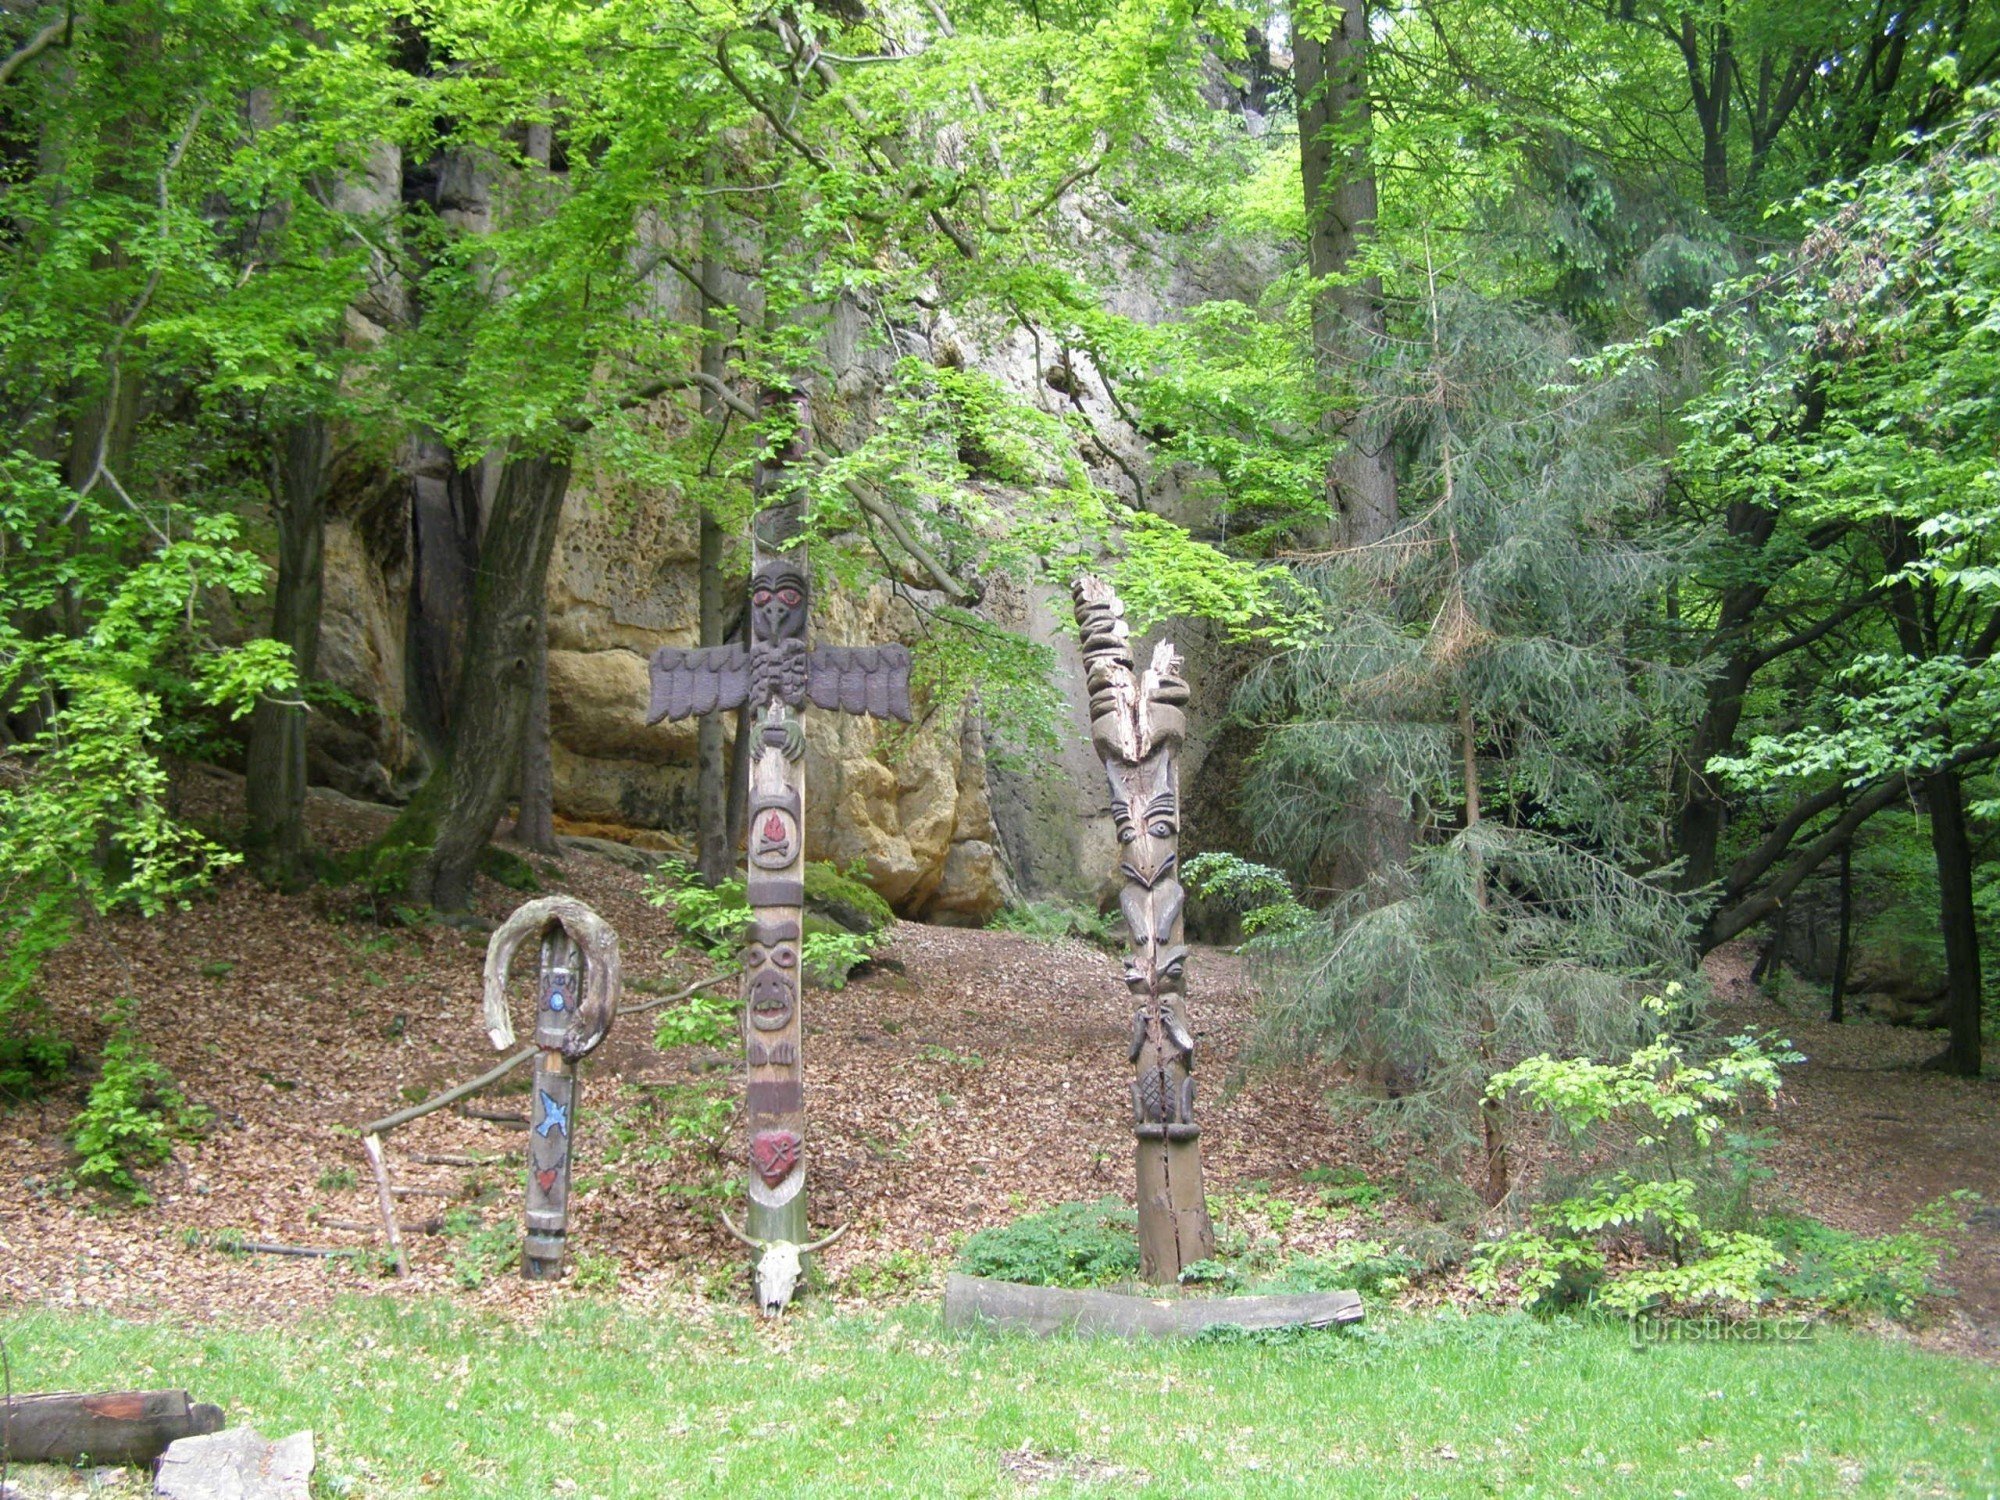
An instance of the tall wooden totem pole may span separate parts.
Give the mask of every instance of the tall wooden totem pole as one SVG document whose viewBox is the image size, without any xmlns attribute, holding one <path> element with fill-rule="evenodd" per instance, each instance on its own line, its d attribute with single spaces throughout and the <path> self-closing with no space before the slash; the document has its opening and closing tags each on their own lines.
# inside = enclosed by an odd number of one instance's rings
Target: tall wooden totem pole
<svg viewBox="0 0 2000 1500">
<path fill-rule="evenodd" d="M 909 720 L 909 655 L 906 647 L 807 647 L 810 577 L 803 540 L 804 500 L 795 466 L 802 460 L 811 413 L 798 393 L 772 389 L 762 395 L 763 408 L 789 407 L 794 421 L 792 439 L 758 468 L 747 643 L 694 649 L 662 648 L 652 656 L 649 723 L 749 704 L 754 718 L 748 764 L 746 887 L 752 918 L 743 950 L 747 1088 L 749 1205 L 744 1239 L 757 1247 L 758 1297 L 766 1313 L 781 1312 L 797 1283 L 801 1256 L 825 1243 L 807 1241 L 800 956 L 804 897 L 805 738 L 799 715 L 808 701 L 823 709 Z"/>
<path fill-rule="evenodd" d="M 1112 812 L 1120 845 L 1121 907 L 1129 933 L 1125 980 L 1138 1002 L 1131 1031 L 1141 1274 L 1149 1282 L 1174 1284 L 1185 1266 L 1214 1255 L 1215 1242 L 1202 1183 L 1198 1125 L 1194 1122 L 1193 1040 L 1185 1010 L 1184 892 L 1177 875 L 1180 810 L 1178 770 L 1189 690 L 1171 642 L 1156 642 L 1148 669 L 1137 675 L 1122 603 L 1107 583 L 1083 574 L 1071 583 L 1075 617 L 1081 634 L 1093 743 L 1109 778 Z"/>
</svg>

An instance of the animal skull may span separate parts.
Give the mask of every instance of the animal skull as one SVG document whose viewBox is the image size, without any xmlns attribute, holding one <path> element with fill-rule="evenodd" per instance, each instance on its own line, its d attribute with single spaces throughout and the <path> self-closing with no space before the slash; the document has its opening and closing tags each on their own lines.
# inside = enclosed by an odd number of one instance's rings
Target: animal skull
<svg viewBox="0 0 2000 1500">
<path fill-rule="evenodd" d="M 724 1214 L 722 1220 L 732 1236 L 756 1252 L 755 1273 L 758 1303 L 763 1316 L 774 1317 L 781 1315 L 794 1295 L 802 1272 L 803 1257 L 829 1245 L 845 1233 L 848 1226 L 843 1225 L 819 1240 L 804 1245 L 788 1240 L 758 1240 L 750 1236 Z"/>
</svg>

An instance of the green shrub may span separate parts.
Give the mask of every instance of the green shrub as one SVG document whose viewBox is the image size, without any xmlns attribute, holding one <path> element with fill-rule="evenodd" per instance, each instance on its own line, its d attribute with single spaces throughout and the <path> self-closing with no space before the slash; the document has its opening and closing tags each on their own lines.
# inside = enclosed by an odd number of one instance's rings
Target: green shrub
<svg viewBox="0 0 2000 1500">
<path fill-rule="evenodd" d="M 876 945 L 872 938 L 842 929 L 814 931 L 809 925 L 801 949 L 801 963 L 806 979 L 821 988 L 834 991 L 842 990 L 850 974 L 873 958 Z M 817 920 L 809 917 L 809 924 Z"/>
<path fill-rule="evenodd" d="M 1962 1191 L 1934 1201 L 1913 1215 L 1901 1232 L 1872 1237 L 1841 1230 L 1806 1217 L 1773 1214 L 1761 1226 L 1785 1259 L 1766 1279 L 1769 1289 L 1779 1295 L 1836 1313 L 1874 1312 L 1900 1319 L 1910 1318 L 1923 1298 L 1936 1292 L 1935 1278 L 1942 1262 L 1956 1251 L 1951 1238 L 1964 1229 L 1966 1213 L 1978 1195 Z"/>
<path fill-rule="evenodd" d="M 668 857 L 645 880 L 644 893 L 649 903 L 669 909 L 680 937 L 711 956 L 732 957 L 741 944 L 743 932 L 750 918 L 744 880 L 734 877 L 710 888 L 684 860 Z"/>
<path fill-rule="evenodd" d="M 0 1013 L 0 1099 L 25 1100 L 41 1093 L 65 1076 L 74 1060 L 75 1049 L 70 1043 L 42 1029 L 43 1015 L 39 1004 L 25 1004 Z"/>
<path fill-rule="evenodd" d="M 1324 1206 L 1364 1209 L 1373 1208 L 1390 1195 L 1387 1188 L 1371 1181 L 1363 1171 L 1349 1167 L 1307 1169 L 1299 1175 L 1301 1182 L 1318 1188 L 1318 1196 Z"/>
<path fill-rule="evenodd" d="M 1076 938 L 1115 950 L 1123 945 L 1123 938 L 1113 918 L 1078 905 L 1055 901 L 1043 900 L 1019 903 L 1003 909 L 989 920 L 988 928 L 1012 932 L 1043 941 Z"/>
<path fill-rule="evenodd" d="M 736 999 L 712 994 L 697 994 L 674 1006 L 663 1010 L 655 1024 L 654 1045 L 663 1049 L 681 1046 L 721 1046 L 733 1037 L 740 1004 Z"/>
<path fill-rule="evenodd" d="M 133 1028 L 133 1001 L 124 999 L 113 1012 L 114 1029 L 100 1058 L 100 1076 L 92 1087 L 84 1107 L 71 1121 L 70 1138 L 81 1159 L 73 1174 L 76 1181 L 127 1196 L 137 1206 L 151 1201 L 132 1173 L 158 1165 L 170 1156 L 175 1141 L 199 1130 L 208 1121 L 207 1111 L 189 1105 L 166 1069 L 150 1055 Z"/>
<path fill-rule="evenodd" d="M 959 1268 L 969 1274 L 1026 1284 L 1076 1288 L 1107 1285 L 1136 1277 L 1139 1266 L 1136 1212 L 1108 1195 L 1094 1203 L 1067 1203 L 970 1235 L 960 1251 Z"/>
<path fill-rule="evenodd" d="M 458 1207 L 445 1215 L 444 1233 L 452 1243 L 451 1260 L 454 1280 L 465 1289 L 476 1289 L 492 1277 L 511 1271 L 519 1266 L 522 1248 L 521 1227 L 511 1219 L 489 1226 L 477 1210 Z"/>
<path fill-rule="evenodd" d="M 1312 912 L 1297 900 L 1290 882 L 1281 871 L 1222 852 L 1208 852 L 1193 856 L 1181 865 L 1180 874 L 1187 891 L 1196 898 L 1214 903 L 1239 915 L 1243 937 L 1273 935 L 1296 929 L 1309 920 Z"/>
<path fill-rule="evenodd" d="M 1393 1293 L 1423 1269 L 1419 1260 L 1403 1251 L 1374 1240 L 1344 1241 L 1326 1256 L 1295 1256 L 1257 1286 L 1260 1292 L 1316 1293 L 1350 1289 L 1366 1293 Z"/>
<path fill-rule="evenodd" d="M 1834 1314 L 1873 1310 L 1904 1319 L 1916 1311 L 1976 1195 L 1958 1194 L 1927 1206 L 1900 1233 L 1868 1238 L 1790 1215 L 1757 1218 L 1750 1190 L 1765 1173 L 1753 1160 L 1765 1136 L 1727 1128 L 1728 1118 L 1750 1099 L 1776 1097 L 1781 1063 L 1799 1060 L 1786 1043 L 1737 1036 L 1716 1057 L 1697 1063 L 1675 1039 L 1658 1040 L 1617 1063 L 1535 1057 L 1492 1079 L 1491 1098 L 1519 1097 L 1533 1110 L 1554 1115 L 1576 1133 L 1626 1130 L 1649 1158 L 1646 1174 L 1624 1169 L 1599 1178 L 1580 1192 L 1532 1210 L 1530 1225 L 1474 1252 L 1469 1279 L 1476 1291 L 1495 1297 L 1510 1280 L 1513 1299 L 1529 1307 L 1582 1301 L 1629 1315 L 1659 1306 L 1752 1305 L 1779 1297 Z M 1723 1215 L 1746 1227 L 1719 1230 L 1716 1213 L 1701 1206 L 1720 1182 Z M 1664 1017 L 1669 1002 L 1654 1000 L 1647 1005 Z"/>
</svg>

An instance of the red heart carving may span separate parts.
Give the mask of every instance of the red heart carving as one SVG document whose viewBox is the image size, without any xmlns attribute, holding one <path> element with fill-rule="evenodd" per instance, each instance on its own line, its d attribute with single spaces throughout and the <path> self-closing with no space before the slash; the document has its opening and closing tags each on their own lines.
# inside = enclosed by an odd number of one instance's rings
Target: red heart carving
<svg viewBox="0 0 2000 1500">
<path fill-rule="evenodd" d="M 800 1134 L 791 1131 L 775 1130 L 761 1132 L 753 1137 L 750 1148 L 751 1164 L 768 1186 L 775 1188 L 791 1173 L 799 1161 L 802 1144 Z"/>
<path fill-rule="evenodd" d="M 544 1194 L 551 1193 L 559 1173 L 559 1168 L 549 1168 L 535 1171 L 536 1182 Z"/>
</svg>

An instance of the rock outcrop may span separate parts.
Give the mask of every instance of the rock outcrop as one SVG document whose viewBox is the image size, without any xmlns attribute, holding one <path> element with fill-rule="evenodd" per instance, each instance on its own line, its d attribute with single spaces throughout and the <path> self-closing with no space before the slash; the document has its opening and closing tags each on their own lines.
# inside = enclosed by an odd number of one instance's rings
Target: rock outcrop
<svg viewBox="0 0 2000 1500">
<path fill-rule="evenodd" d="M 901 914 L 944 922 L 981 922 L 1017 893 L 1081 900 L 1104 897 L 1113 838 L 1104 779 L 1084 736 L 1081 682 L 1061 579 L 985 578 L 984 617 L 1050 647 L 1070 710 L 1056 726 L 1059 745 L 1025 769 L 994 754 L 976 693 L 948 702 L 917 701 L 917 723 L 890 727 L 818 712 L 807 714 L 809 837 L 813 856 L 856 865 Z M 696 815 L 695 726 L 645 724 L 646 657 L 659 646 L 697 643 L 697 520 L 685 497 L 591 471 L 584 456 L 569 490 L 547 585 L 551 746 L 556 814 L 572 832 L 675 848 L 692 833 Z M 406 795 L 424 776 L 454 652 L 447 623 L 469 582 L 490 479 L 456 473 L 436 436 L 414 433 L 394 463 L 335 476 L 328 527 L 321 674 L 348 699 L 313 716 L 313 779 L 349 795 L 379 801 Z M 1138 508 L 1199 525 L 1208 502 L 1171 467 L 1152 474 L 1145 446 L 1117 411 L 1087 357 L 1073 350 L 1052 366 L 1043 343 L 1027 330 L 970 326 L 942 313 L 918 338 L 938 364 L 979 367 L 1026 401 L 1087 420 L 1093 431 L 1078 447 L 1099 482 Z M 343 207 L 392 219 L 402 199 L 425 196 L 447 221 L 477 232 L 495 213 L 483 163 L 454 153 L 414 166 L 385 145 L 337 182 Z M 1110 310 L 1147 322 L 1199 301 L 1257 295 L 1272 271 L 1241 245 L 1218 244 L 1210 256 L 1160 272 L 1155 261 L 1122 263 Z M 821 434 L 851 445 L 870 429 L 902 347 L 884 347 L 871 320 L 842 304 L 825 325 L 822 354 L 833 375 Z M 880 587 L 863 595 L 831 588 L 815 602 L 815 635 L 828 643 L 918 642 L 922 625 L 912 604 Z M 1203 632 L 1175 626 L 1196 692 L 1183 777 L 1191 810 L 1203 806 L 1198 774 L 1227 674 L 1205 683 Z M 370 292 L 349 311 L 349 337 L 367 345 L 410 316 L 403 267 L 378 254 Z M 663 269 L 653 289 L 652 316 L 694 324 L 700 315 L 691 290 Z M 726 299 L 755 313 L 762 289 L 732 272 L 725 276 Z M 669 429 L 686 408 L 668 398 L 654 414 Z M 425 577 L 425 607 L 411 610 L 413 572 Z M 1114 263 L 1130 253 L 1108 243 Z"/>
<path fill-rule="evenodd" d="M 696 819 L 696 725 L 690 721 L 647 725 L 647 656 L 661 644 L 694 644 L 698 623 L 696 539 L 692 517 L 673 497 L 593 485 L 581 474 L 566 502 L 548 586 L 550 720 L 555 809 L 565 825 L 659 849 L 691 834 Z M 917 722 L 906 727 L 810 710 L 807 714 L 808 843 L 814 857 L 855 869 L 904 916 L 949 923 L 980 924 L 1010 900 L 1015 890 L 993 816 L 985 749 L 976 699 L 947 705 L 919 702 Z M 405 723 L 407 574 L 344 500 L 329 527 L 321 663 L 324 677 L 372 711 L 319 714 L 314 740 L 315 779 L 352 796 L 381 800 L 406 790 L 426 764 L 421 747 Z M 815 638 L 838 644 L 917 638 L 916 610 L 879 588 L 864 594 L 832 589 L 815 602 Z"/>
</svg>

